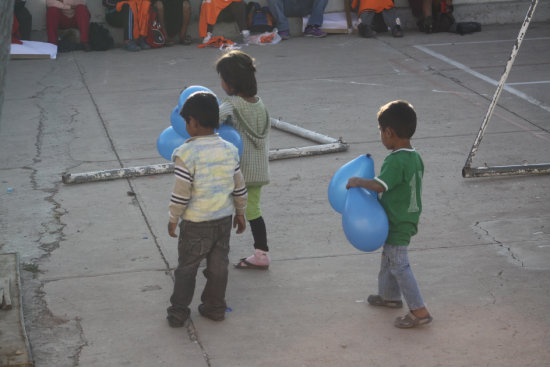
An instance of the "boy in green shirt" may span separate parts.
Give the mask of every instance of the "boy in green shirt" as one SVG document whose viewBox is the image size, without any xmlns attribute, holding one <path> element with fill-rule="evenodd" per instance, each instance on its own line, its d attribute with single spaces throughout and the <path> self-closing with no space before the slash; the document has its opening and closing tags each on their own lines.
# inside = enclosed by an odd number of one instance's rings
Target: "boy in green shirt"
<svg viewBox="0 0 550 367">
<path fill-rule="evenodd" d="M 411 145 L 410 140 L 416 129 L 416 114 L 412 105 L 406 101 L 396 100 L 382 106 L 378 113 L 379 128 L 382 142 L 386 148 L 392 151 L 385 159 L 379 175 L 372 179 L 353 177 L 349 179 L 347 187 L 362 187 L 382 194 L 380 201 L 388 217 L 389 230 L 382 254 L 381 268 L 378 277 L 378 294 L 369 296 L 367 301 L 370 305 L 397 308 L 402 308 L 401 294 L 405 299 L 410 310 L 407 315 L 396 318 L 394 325 L 400 328 L 410 328 L 430 323 L 432 318 L 423 301 L 408 259 L 408 245 L 412 236 L 416 234 L 420 214 L 422 209 L 421 196 L 424 167 L 420 156 Z"/>
</svg>

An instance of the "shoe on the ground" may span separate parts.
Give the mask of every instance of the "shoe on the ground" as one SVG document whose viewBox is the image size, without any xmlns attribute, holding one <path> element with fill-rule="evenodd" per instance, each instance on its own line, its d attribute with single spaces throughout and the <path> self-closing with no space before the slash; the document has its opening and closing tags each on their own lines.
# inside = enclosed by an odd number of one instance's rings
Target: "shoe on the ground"
<svg viewBox="0 0 550 367">
<path fill-rule="evenodd" d="M 286 31 L 279 31 L 278 33 L 282 40 L 286 40 L 290 39 L 290 34 L 288 30 L 284 30 Z"/>
<path fill-rule="evenodd" d="M 391 308 L 402 308 L 403 304 L 404 303 L 400 300 L 394 301 L 389 300 L 385 300 L 379 295 L 369 295 L 367 299 L 367 301 L 370 305 L 377 306 L 381 306 Z"/>
<path fill-rule="evenodd" d="M 250 35 L 250 31 L 248 30 L 242 30 L 240 36 L 240 38 L 239 43 L 244 44 L 246 44 Z"/>
<path fill-rule="evenodd" d="M 144 37 L 140 37 L 137 43 L 139 47 L 143 50 L 146 50 L 151 49 L 151 46 L 146 42 Z"/>
<path fill-rule="evenodd" d="M 199 310 L 200 315 L 213 321 L 222 321 L 225 319 L 225 315 L 224 314 L 220 315 L 215 315 L 211 314 L 206 311 L 206 307 L 204 304 L 200 304 L 198 307 L 198 312 Z"/>
<path fill-rule="evenodd" d="M 187 320 L 182 321 L 174 316 L 173 315 L 169 315 L 167 316 L 167 320 L 168 322 L 170 327 L 175 328 L 179 328 L 185 326 L 185 324 Z"/>
<path fill-rule="evenodd" d="M 125 49 L 132 52 L 140 51 L 141 49 L 134 40 L 130 40 L 124 45 L 124 49 Z"/>
<path fill-rule="evenodd" d="M 421 318 L 416 317 L 411 311 L 407 315 L 399 317 L 395 319 L 394 325 L 399 328 L 411 328 L 428 324 L 428 323 L 432 322 L 433 318 L 429 315 Z"/>
<path fill-rule="evenodd" d="M 403 30 L 402 30 L 400 25 L 395 25 L 391 30 L 392 36 L 398 38 L 400 38 L 404 36 Z"/>
<path fill-rule="evenodd" d="M 321 30 L 318 25 L 308 25 L 304 31 L 304 35 L 308 37 L 311 37 L 322 38 L 327 36 L 327 33 Z"/>
<path fill-rule="evenodd" d="M 269 268 L 270 260 L 269 252 L 257 249 L 256 249 L 253 255 L 249 256 L 250 257 L 240 259 L 238 263 L 233 265 L 236 269 L 249 269 L 266 270 Z"/>
<path fill-rule="evenodd" d="M 179 43 L 185 45 L 190 45 L 192 43 L 192 39 L 190 35 L 186 34 L 183 38 L 180 38 Z"/>
<path fill-rule="evenodd" d="M 361 37 L 367 38 L 371 38 L 375 37 L 375 33 L 376 34 L 369 25 L 360 23 L 358 26 L 358 32 Z"/>
<path fill-rule="evenodd" d="M 207 32 L 207 33 L 206 37 L 203 38 L 202 43 L 203 44 L 205 44 L 209 42 L 212 37 L 212 33 L 211 32 Z"/>
</svg>

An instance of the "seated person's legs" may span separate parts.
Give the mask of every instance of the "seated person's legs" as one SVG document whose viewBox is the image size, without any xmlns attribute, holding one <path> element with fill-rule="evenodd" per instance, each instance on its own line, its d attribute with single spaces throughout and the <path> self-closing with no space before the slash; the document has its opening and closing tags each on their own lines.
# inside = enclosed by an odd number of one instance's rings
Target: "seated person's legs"
<svg viewBox="0 0 550 367">
<path fill-rule="evenodd" d="M 371 38 L 375 36 L 375 32 L 372 29 L 372 25 L 374 17 L 376 13 L 373 11 L 365 11 L 360 14 L 360 22 L 358 26 L 358 32 L 360 36 L 367 38 Z"/>
<path fill-rule="evenodd" d="M 131 39 L 133 36 L 129 30 L 130 14 L 130 8 L 128 4 L 124 4 L 120 12 L 113 11 L 106 13 L 105 19 L 108 24 L 114 27 L 123 28 L 123 36 L 124 48 L 130 51 L 140 51 L 139 47 L 133 39 Z"/>
<path fill-rule="evenodd" d="M 400 25 L 400 21 L 399 21 L 397 16 L 397 12 L 394 7 L 390 9 L 384 10 L 382 11 L 382 15 L 384 19 L 385 24 L 390 27 L 392 35 L 392 36 L 397 37 L 403 37 L 403 32 Z"/>
<path fill-rule="evenodd" d="M 191 42 L 191 38 L 187 33 L 191 15 L 191 8 L 190 4 L 188 0 L 184 0 L 182 6 L 183 15 L 182 26 L 179 35 L 180 43 L 185 44 L 190 44 Z"/>
<path fill-rule="evenodd" d="M 322 26 L 325 8 L 327 4 L 328 0 L 310 0 L 308 1 L 299 1 L 301 8 L 299 10 L 303 16 L 310 14 L 307 25 L 304 31 L 304 35 L 310 37 L 314 37 L 319 38 L 324 37 L 328 34 L 320 29 L 321 25 Z"/>
<path fill-rule="evenodd" d="M 58 30 L 60 27 L 61 17 L 63 16 L 60 9 L 53 7 L 48 7 L 46 13 L 47 35 L 48 43 L 51 43 L 57 45 L 58 41 Z"/>
<path fill-rule="evenodd" d="M 24 2 L 20 2 L 16 1 L 14 8 L 14 13 L 19 23 L 19 30 L 22 40 L 30 40 L 30 38 L 32 27 L 32 16 L 26 7 Z"/>
<path fill-rule="evenodd" d="M 90 17 L 90 13 L 88 9 L 85 5 L 78 5 L 75 9 L 74 21 L 76 22 L 76 25 L 79 30 L 80 34 L 80 41 L 84 46 L 85 50 L 89 51 L 89 31 Z M 85 49 L 87 45 L 88 49 Z"/>
<path fill-rule="evenodd" d="M 229 5 L 228 8 L 237 24 L 240 32 L 241 32 L 246 29 L 246 7 L 244 1 L 240 1 L 242 2 L 234 2 Z"/>
<path fill-rule="evenodd" d="M 246 29 L 246 5 L 244 1 L 233 1 L 218 14 L 218 19 L 221 13 L 229 12 L 234 20 L 237 24 L 240 32 L 243 38 L 249 35 L 249 33 Z M 214 25 L 210 24 L 207 24 L 207 36 L 203 38 L 202 44 L 209 42 L 212 36 Z"/>
<path fill-rule="evenodd" d="M 268 0 L 268 3 L 270 11 L 274 17 L 277 23 L 277 28 L 280 34 L 285 32 L 288 36 L 289 28 L 288 19 L 286 18 L 285 11 L 284 0 Z"/>
<path fill-rule="evenodd" d="M 312 25 L 322 26 L 325 9 L 327 5 L 328 1 L 329 0 L 314 0 L 311 9 L 311 15 L 308 22 L 308 25 Z"/>
</svg>

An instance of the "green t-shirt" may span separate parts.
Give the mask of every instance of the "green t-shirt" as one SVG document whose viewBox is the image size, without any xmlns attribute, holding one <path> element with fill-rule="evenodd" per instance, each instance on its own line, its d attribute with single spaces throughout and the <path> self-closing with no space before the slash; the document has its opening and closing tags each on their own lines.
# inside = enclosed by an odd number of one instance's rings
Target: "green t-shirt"
<svg viewBox="0 0 550 367">
<path fill-rule="evenodd" d="M 412 236 L 416 234 L 420 215 L 422 210 L 421 194 L 422 190 L 422 181 L 424 170 L 424 166 L 421 158 L 414 148 L 412 149 L 401 149 L 394 151 L 386 157 L 382 165 L 380 173 L 375 179 L 378 182 L 383 185 L 385 190 L 382 194 L 380 202 L 384 209 L 387 215 L 389 223 L 389 231 L 386 243 L 394 245 L 408 245 Z"/>
</svg>

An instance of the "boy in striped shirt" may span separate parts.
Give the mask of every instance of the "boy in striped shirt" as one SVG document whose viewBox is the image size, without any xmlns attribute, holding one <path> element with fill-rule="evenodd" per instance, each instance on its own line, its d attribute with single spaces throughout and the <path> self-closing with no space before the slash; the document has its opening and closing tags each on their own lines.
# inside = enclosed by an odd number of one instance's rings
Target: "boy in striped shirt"
<svg viewBox="0 0 550 367">
<path fill-rule="evenodd" d="M 168 314 L 167 319 L 171 327 L 183 327 L 190 314 L 189 304 L 192 300 L 198 268 L 203 259 L 207 259 L 207 265 L 204 271 L 207 280 L 198 310 L 202 316 L 217 321 L 223 320 L 226 308 L 225 295 L 228 276 L 228 259 L 231 224 L 237 229 L 236 233 L 244 232 L 246 225 L 244 216 L 247 199 L 247 192 L 240 168 L 238 150 L 234 145 L 224 140 L 213 131 L 219 126 L 219 109 L 216 97 L 211 92 L 197 92 L 188 97 L 180 113 L 186 122 L 186 128 L 191 138 L 174 151 L 172 158 L 175 163 L 175 172 L 176 180 L 170 201 L 168 231 L 170 236 L 177 237 L 176 228 L 181 217 L 178 245 L 178 266 L 175 271 L 174 291 L 170 299 L 171 305 L 167 310 Z"/>
</svg>

